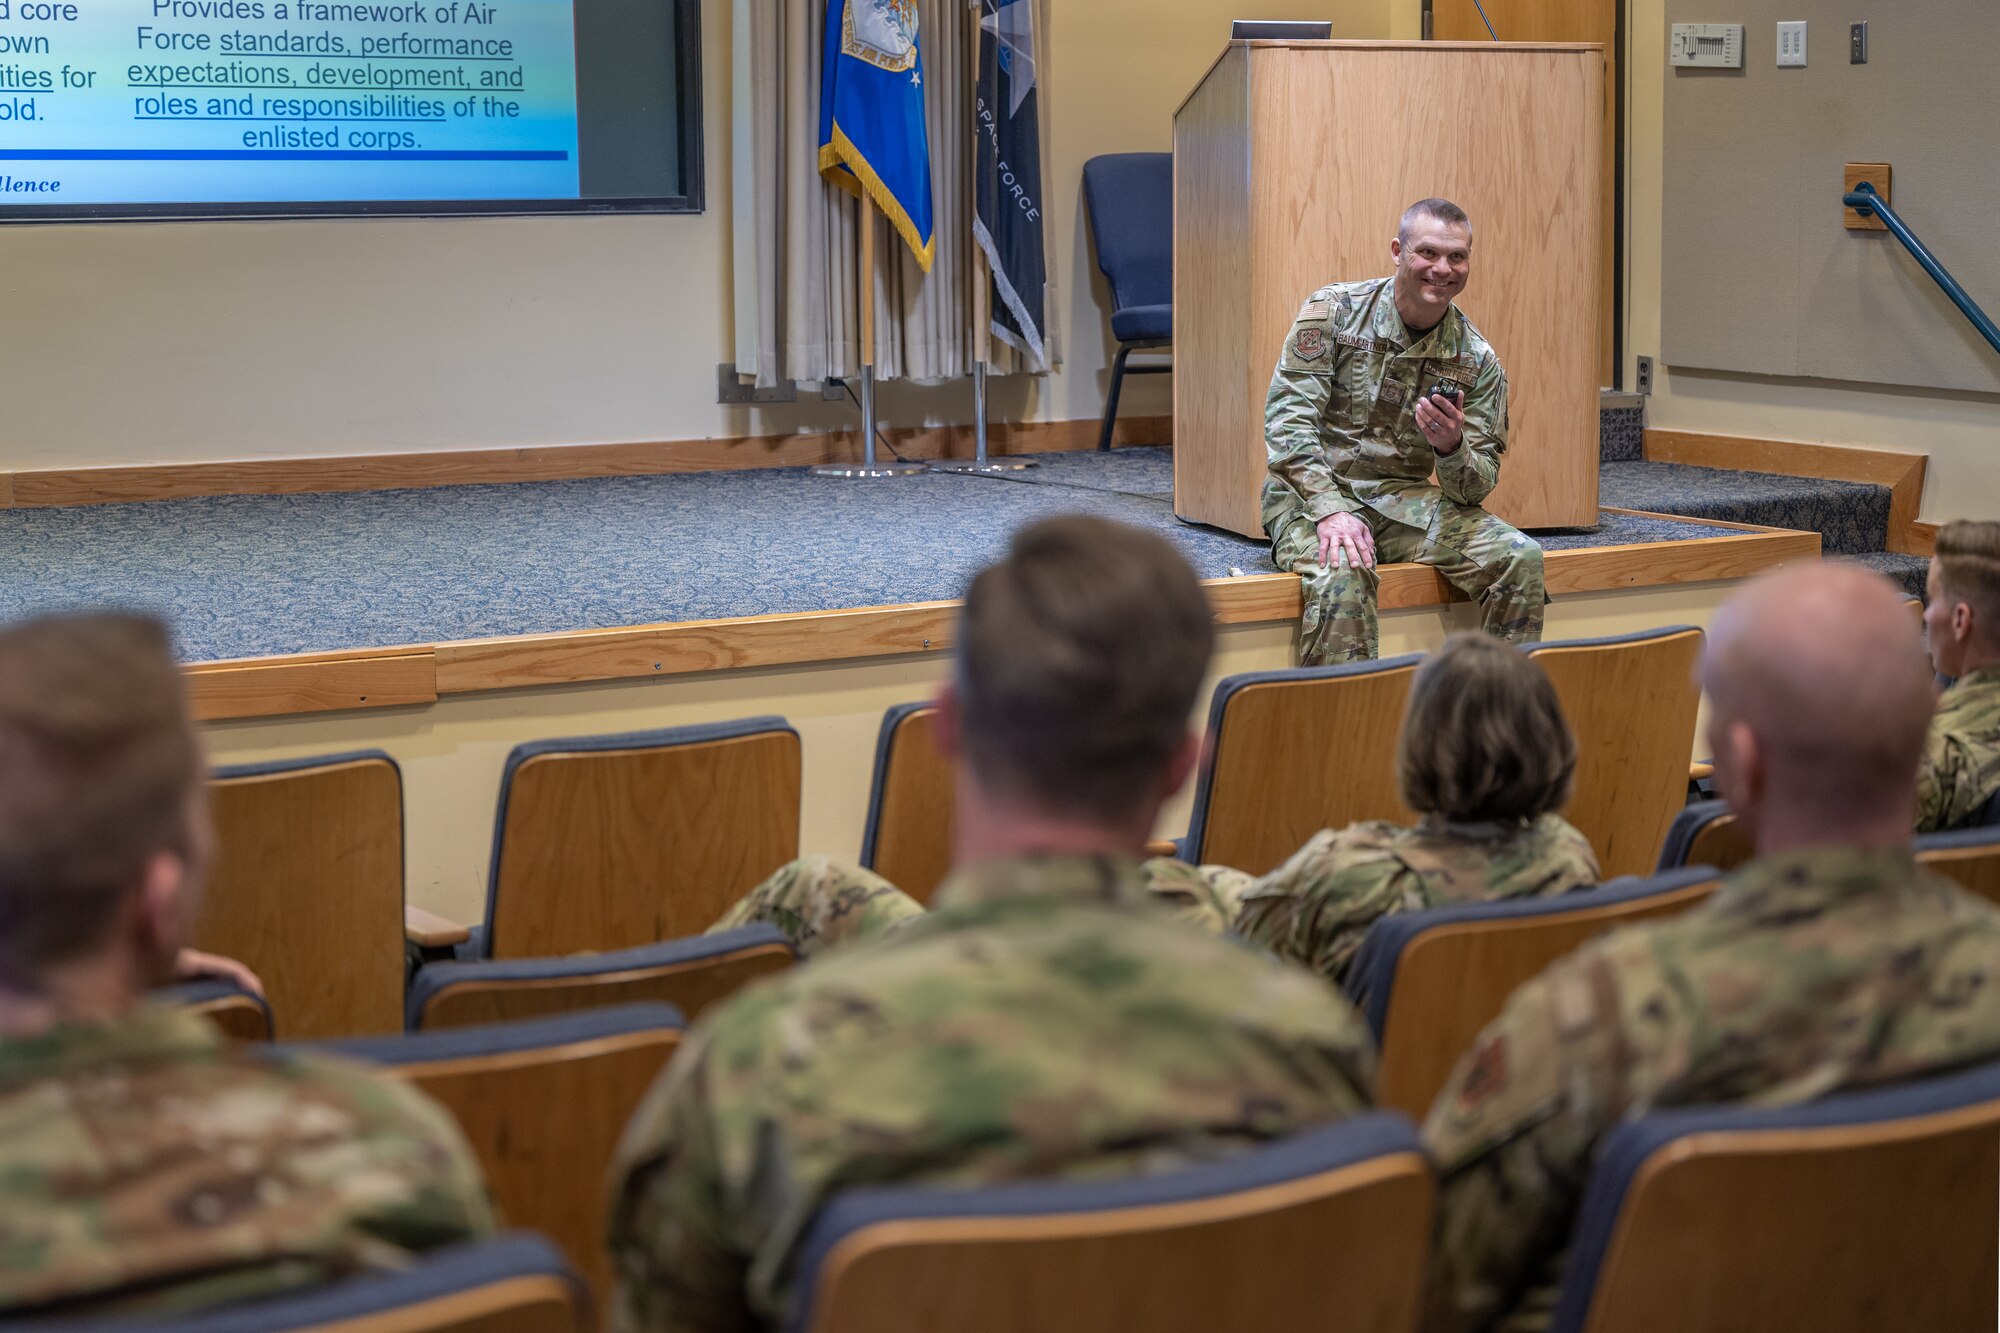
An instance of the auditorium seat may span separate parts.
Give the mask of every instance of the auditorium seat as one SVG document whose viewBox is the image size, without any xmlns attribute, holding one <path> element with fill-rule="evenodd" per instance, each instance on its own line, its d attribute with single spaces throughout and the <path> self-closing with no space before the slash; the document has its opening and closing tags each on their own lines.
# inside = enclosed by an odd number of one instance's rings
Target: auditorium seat
<svg viewBox="0 0 2000 1333">
<path fill-rule="evenodd" d="M 1990 1333 L 1994 1326 L 2000 1231 L 1994 1200 L 2000 1192 L 2000 1063 L 1839 1096 L 1789 1108 L 1689 1107 L 1657 1111 L 1616 1128 L 1605 1140 L 1586 1190 L 1564 1273 L 1551 1333 L 1664 1333 L 1807 1329 L 1820 1333 L 1874 1333 L 1889 1329 L 1944 1333 Z"/>
<path fill-rule="evenodd" d="M 604 1185 L 616 1145 L 634 1108 L 681 1041 L 685 1023 L 678 1011 L 663 1004 L 633 1004 L 538 1019 L 393 1037 L 317 1043 L 302 1047 L 378 1064 L 421 1088 L 453 1114 L 478 1158 L 499 1213 L 510 1225 L 531 1227 L 557 1240 L 603 1306 L 612 1274 L 606 1244 Z"/>
<path fill-rule="evenodd" d="M 1528 645 L 1526 650 L 1552 679 L 1579 748 L 1573 795 L 1563 815 L 1591 840 L 1605 877 L 1647 873 L 1653 868 L 1664 836 L 1676 812 L 1685 804 L 1700 692 L 1693 675 L 1704 637 L 1699 628 L 1673 626 L 1626 635 Z"/>
<path fill-rule="evenodd" d="M 369 1274 L 276 1297 L 175 1316 L 74 1317 L 7 1324 L 12 1333 L 586 1333 L 591 1328 L 587 1293 L 560 1251 L 545 1238 L 528 1232 L 513 1232 L 432 1252 L 407 1269 Z"/>
<path fill-rule="evenodd" d="M 863 836 L 860 863 L 926 905 L 951 868 L 954 797 L 952 773 L 936 746 L 937 707 L 927 702 L 901 704 L 886 711 L 876 749 L 869 806 Z"/>
<path fill-rule="evenodd" d="M 795 955 L 790 943 L 775 927 L 761 924 L 614 952 L 539 959 L 432 962 L 420 967 L 411 981 L 406 1024 L 412 1030 L 464 1027 L 646 1001 L 669 1003 L 691 1020 L 750 981 L 791 966 Z"/>
<path fill-rule="evenodd" d="M 1413 654 L 1374 661 L 1239 674 L 1220 680 L 1213 695 L 1188 834 L 1182 845 L 1183 858 L 1197 864 L 1219 864 L 1261 875 L 1274 869 L 1315 833 L 1367 818 L 1412 822 L 1417 818 L 1399 799 L 1393 759 L 1412 678 L 1422 658 Z"/>
<path fill-rule="evenodd" d="M 1118 344 L 1110 372 L 1099 449 L 1110 449 L 1123 377 L 1128 373 L 1167 373 L 1171 365 L 1126 365 L 1130 351 L 1165 347 L 1172 343 L 1173 166 L 1171 152 L 1102 154 L 1084 162 L 1083 191 L 1099 268 L 1110 286 L 1112 299 L 1111 331 Z"/>
<path fill-rule="evenodd" d="M 483 958 L 525 958 L 627 949 L 698 934 L 750 889 L 798 854 L 801 792 L 801 749 L 798 735 L 782 718 L 765 716 L 717 724 L 527 743 L 510 752 L 501 780 L 484 923 L 464 952 Z"/>
<path fill-rule="evenodd" d="M 156 988 L 149 993 L 154 1002 L 187 1009 L 209 1019 L 228 1037 L 242 1041 L 269 1041 L 275 1032 L 274 1013 L 265 999 L 229 980 L 221 978 L 203 978 Z"/>
<path fill-rule="evenodd" d="M 1376 1086 L 1376 1104 L 1423 1118 L 1457 1061 L 1501 1010 L 1515 989 L 1593 937 L 1614 928 L 1683 911 L 1710 896 L 1720 879 L 1714 869 L 1699 865 L 1644 879 L 1628 878 L 1554 897 L 1462 904 L 1384 916 L 1369 927 L 1345 985 L 1376 1036 L 1381 1053 Z"/>
<path fill-rule="evenodd" d="M 1722 799 L 1689 802 L 1673 819 L 1663 840 L 1655 869 L 1663 872 L 1687 865 L 1707 865 L 1726 872 L 1733 870 L 1754 857 L 1754 847 L 1746 831 Z"/>
<path fill-rule="evenodd" d="M 1206 1333 L 1228 1329 L 1304 1333 L 1336 1328 L 1399 1333 L 1415 1328 L 1430 1235 L 1435 1181 L 1409 1122 L 1403 1116 L 1373 1113 L 1188 1169 L 1136 1179 L 1012 1184 L 977 1188 L 895 1187 L 854 1189 L 835 1196 L 816 1216 L 800 1253 L 795 1328 L 814 1333 L 1091 1333 L 1122 1329 L 1162 1333 Z"/>
<path fill-rule="evenodd" d="M 1915 846 L 1918 860 L 1928 868 L 1952 879 L 1968 891 L 2000 905 L 2000 827 L 1981 827 L 1917 836 Z"/>
<path fill-rule="evenodd" d="M 404 968 L 404 841 L 401 772 L 393 759 L 378 750 L 216 768 L 208 786 L 216 837 L 215 859 L 190 941 L 193 947 L 239 959 L 257 973 L 267 990 L 280 1035 L 288 1040 L 396 1032 L 402 1027 Z"/>
</svg>

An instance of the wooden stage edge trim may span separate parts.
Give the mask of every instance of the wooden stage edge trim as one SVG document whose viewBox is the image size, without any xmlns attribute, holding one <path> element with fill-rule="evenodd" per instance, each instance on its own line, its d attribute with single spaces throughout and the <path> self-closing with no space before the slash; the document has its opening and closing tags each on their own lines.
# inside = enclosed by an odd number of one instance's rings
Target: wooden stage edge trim
<svg viewBox="0 0 2000 1333">
<path fill-rule="evenodd" d="M 38 470 L 0 473 L 0 508 L 128 503 L 224 495 L 323 493 L 669 474 L 857 462 L 863 456 L 859 429 L 830 432 L 642 442 L 530 446 L 507 448 Z M 988 449 L 995 455 L 1095 449 L 1102 423 L 1094 419 L 991 423 Z M 914 460 L 974 457 L 974 428 L 960 425 L 887 428 L 883 432 L 900 453 Z M 1172 442 L 1171 416 L 1120 418 L 1112 433 L 1115 445 L 1163 445 Z"/>
<path fill-rule="evenodd" d="M 445 696 L 482 691 L 948 651 L 954 645 L 958 601 L 935 602 L 760 616 L 192 664 L 186 668 L 196 718 L 214 721 L 432 703 Z M 1549 552 L 1546 560 L 1547 587 L 1557 595 L 1743 578 L 1782 563 L 1819 556 L 1820 534 L 1715 523 L 1717 537 Z M 1299 581 L 1294 575 L 1273 573 L 1205 582 L 1219 624 L 1295 621 L 1300 611 Z M 1433 568 L 1397 563 L 1383 568 L 1379 604 L 1385 611 L 1430 606 L 1463 599 Z"/>
</svg>

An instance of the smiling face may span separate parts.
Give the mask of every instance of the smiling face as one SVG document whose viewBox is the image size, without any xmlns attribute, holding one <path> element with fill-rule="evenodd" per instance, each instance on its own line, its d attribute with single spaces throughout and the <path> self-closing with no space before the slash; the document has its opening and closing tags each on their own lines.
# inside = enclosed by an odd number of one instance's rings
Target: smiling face
<svg viewBox="0 0 2000 1333">
<path fill-rule="evenodd" d="M 1395 302 L 1404 323 L 1414 330 L 1425 330 L 1437 324 L 1469 280 L 1471 232 L 1467 224 L 1446 222 L 1428 214 L 1420 214 L 1411 219 L 1403 234 L 1391 241 L 1391 253 L 1396 263 Z"/>
</svg>

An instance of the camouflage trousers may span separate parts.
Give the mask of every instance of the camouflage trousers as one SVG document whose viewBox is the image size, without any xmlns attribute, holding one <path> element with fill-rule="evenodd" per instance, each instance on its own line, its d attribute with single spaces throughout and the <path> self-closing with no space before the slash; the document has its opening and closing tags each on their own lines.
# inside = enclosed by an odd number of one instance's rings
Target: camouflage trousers
<svg viewBox="0 0 2000 1333">
<path fill-rule="evenodd" d="M 770 924 L 782 932 L 803 959 L 839 945 L 877 938 L 924 913 L 925 907 L 873 872 L 823 856 L 806 856 L 786 864 L 733 905 L 706 933 L 710 934 L 754 924 Z"/>
<path fill-rule="evenodd" d="M 1377 564 L 1410 561 L 1430 565 L 1480 606 L 1482 629 L 1513 642 L 1539 641 L 1547 599 L 1543 577 L 1543 551 L 1534 541 L 1479 507 L 1459 505 L 1441 498 L 1429 531 L 1393 521 L 1365 507 L 1358 513 L 1375 534 Z M 1273 559 L 1280 569 L 1301 575 L 1303 600 L 1299 642 L 1300 665 L 1325 665 L 1376 658 L 1379 654 L 1377 607 L 1379 576 L 1377 569 L 1329 568 L 1320 562 L 1317 528 L 1309 518 L 1299 514 L 1274 536 Z"/>
</svg>

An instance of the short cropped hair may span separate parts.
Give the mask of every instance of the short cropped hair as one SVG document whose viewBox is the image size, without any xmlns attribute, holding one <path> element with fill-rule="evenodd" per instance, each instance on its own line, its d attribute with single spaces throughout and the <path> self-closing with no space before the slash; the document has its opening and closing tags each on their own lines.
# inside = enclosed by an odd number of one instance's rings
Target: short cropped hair
<svg viewBox="0 0 2000 1333">
<path fill-rule="evenodd" d="M 0 629 L 0 983 L 34 991 L 50 968 L 87 954 L 105 940 L 121 902 L 141 884 L 148 861 L 162 850 L 188 855 L 202 762 L 167 632 L 158 621 L 123 613 L 43 617 Z"/>
<path fill-rule="evenodd" d="M 1934 549 L 1942 590 L 1949 601 L 1967 603 L 1973 609 L 1975 633 L 1985 643 L 2000 645 L 2000 522 L 1960 520 L 1944 524 L 1938 531 Z"/>
<path fill-rule="evenodd" d="M 1404 211 L 1399 222 L 1398 237 L 1406 243 L 1412 229 L 1420 218 L 1429 217 L 1448 225 L 1462 226 L 1470 230 L 1472 225 L 1468 215 L 1463 209 L 1451 201 L 1440 198 L 1429 198 L 1413 203 Z"/>
<path fill-rule="evenodd" d="M 983 786 L 1050 811 L 1114 819 L 1127 817 L 1160 795 L 1157 785 L 1188 732 L 1188 720 L 1213 647 L 1211 609 L 1188 563 L 1157 534 L 1095 517 L 1071 514 L 1039 522 L 1017 533 L 1006 556 L 977 575 L 966 593 L 958 653 L 957 677 L 965 757 Z"/>
<path fill-rule="evenodd" d="M 1396 772 L 1403 800 L 1411 809 L 1461 822 L 1532 819 L 1562 808 L 1570 794 L 1577 756 L 1576 744 L 1551 681 L 1539 665 L 1521 651 L 1483 632 L 1463 632 L 1452 635 L 1416 672 L 1398 745 Z"/>
</svg>

